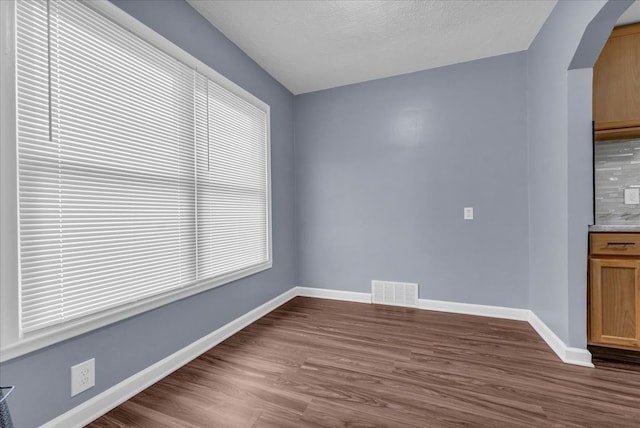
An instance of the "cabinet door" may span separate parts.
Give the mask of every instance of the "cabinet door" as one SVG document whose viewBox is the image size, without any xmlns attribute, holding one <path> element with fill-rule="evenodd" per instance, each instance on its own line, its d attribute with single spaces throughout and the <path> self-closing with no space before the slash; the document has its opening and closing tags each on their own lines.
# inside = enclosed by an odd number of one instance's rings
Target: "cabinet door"
<svg viewBox="0 0 640 428">
<path fill-rule="evenodd" d="M 596 130 L 636 127 L 640 126 L 640 23 L 627 26 L 616 28 L 607 42 L 594 67 L 593 74 L 593 114 L 596 125 Z"/>
<path fill-rule="evenodd" d="M 612 259 L 591 259 L 590 264 L 591 273 L 590 308 L 590 339 L 594 344 L 611 345 L 621 345 L 625 347 L 640 347 L 640 261 L 636 260 Z"/>
</svg>

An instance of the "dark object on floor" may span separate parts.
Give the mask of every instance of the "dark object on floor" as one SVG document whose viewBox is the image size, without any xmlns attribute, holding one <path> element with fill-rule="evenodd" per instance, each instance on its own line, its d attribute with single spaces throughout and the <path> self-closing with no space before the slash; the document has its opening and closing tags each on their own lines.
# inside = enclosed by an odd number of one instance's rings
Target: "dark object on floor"
<svg viewBox="0 0 640 428">
<path fill-rule="evenodd" d="M 15 388 L 12 386 L 8 387 L 0 387 L 0 428 L 13 428 L 14 426 L 11 418 L 6 400 L 6 398 L 11 392 Z"/>
</svg>

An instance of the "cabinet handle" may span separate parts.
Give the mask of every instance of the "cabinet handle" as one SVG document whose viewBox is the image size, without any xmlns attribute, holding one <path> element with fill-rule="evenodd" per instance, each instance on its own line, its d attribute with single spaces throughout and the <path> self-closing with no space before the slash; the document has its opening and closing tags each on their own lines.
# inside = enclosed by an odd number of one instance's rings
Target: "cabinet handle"
<svg viewBox="0 0 640 428">
<path fill-rule="evenodd" d="M 607 245 L 621 245 L 625 246 L 630 245 L 634 245 L 637 243 L 633 242 L 608 242 Z"/>
</svg>

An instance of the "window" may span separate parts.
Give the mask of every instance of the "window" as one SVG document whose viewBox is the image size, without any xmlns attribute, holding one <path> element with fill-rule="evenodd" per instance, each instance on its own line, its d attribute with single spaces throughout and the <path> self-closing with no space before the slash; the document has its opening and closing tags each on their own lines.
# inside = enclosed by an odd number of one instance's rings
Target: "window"
<svg viewBox="0 0 640 428">
<path fill-rule="evenodd" d="M 49 343 L 271 267 L 269 137 L 269 107 L 129 17 L 111 4 L 73 1 L 18 1 L 10 6 L 3 4 L 3 23 L 8 13 L 16 18 L 4 38 L 15 39 L 15 76 L 10 80 L 3 66 L 3 91 L 12 82 L 17 102 L 11 110 L 15 124 L 13 142 L 4 132 L 2 145 L 15 145 L 17 204 L 18 285 L 13 297 L 19 308 L 8 315 L 12 329 L 8 343 L 2 342 L 4 360 L 25 342 Z"/>
</svg>

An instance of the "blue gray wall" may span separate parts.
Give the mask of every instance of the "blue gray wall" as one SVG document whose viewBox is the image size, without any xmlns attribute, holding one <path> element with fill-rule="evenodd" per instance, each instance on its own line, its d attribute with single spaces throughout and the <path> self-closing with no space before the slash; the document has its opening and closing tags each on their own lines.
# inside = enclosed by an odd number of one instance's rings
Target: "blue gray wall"
<svg viewBox="0 0 640 428">
<path fill-rule="evenodd" d="M 566 343 L 572 346 L 584 348 L 586 344 L 586 285 L 588 224 L 592 223 L 591 184 L 591 69 L 617 18 L 632 3 L 627 0 L 562 1 L 557 4 L 527 52 L 527 134 L 529 181 L 529 206 L 530 308 Z"/>
<path fill-rule="evenodd" d="M 295 98 L 183 1 L 114 1 L 118 6 L 271 105 L 274 265 L 271 270 L 183 300 L 2 364 L 0 368 L 1 382 L 20 386 L 9 400 L 17 427 L 32 427 L 48 421 L 296 285 L 369 292 L 370 279 L 420 282 L 422 298 L 533 309 L 564 341 L 575 346 L 585 346 L 586 225 L 590 222 L 590 163 L 590 63 L 613 17 L 629 5 L 631 0 L 560 1 L 528 52 L 508 55 L 303 95 Z M 70 399 L 69 366 L 96 357 L 97 387 Z M 461 209 L 473 205 L 477 219 L 464 222 Z"/>
<path fill-rule="evenodd" d="M 419 298 L 522 308 L 528 308 L 528 230 L 526 124 L 526 57 L 524 53 L 516 53 L 297 96 L 295 102 L 296 180 L 299 264 L 299 285 L 370 293 L 371 279 L 419 282 Z M 463 221 L 463 209 L 467 205 L 475 208 L 475 221 Z"/>
<path fill-rule="evenodd" d="M 271 106 L 272 158 L 273 239 L 274 262 L 272 269 L 247 278 L 174 303 L 30 354 L 4 363 L 0 366 L 1 384 L 16 384 L 17 388 L 8 400 L 17 427 L 35 427 L 57 416 L 213 331 L 219 327 L 289 289 L 295 285 L 294 218 L 293 134 L 293 96 L 212 26 L 185 2 L 181 1 L 113 1 L 121 8 L 264 101 Z M 96 387 L 70 399 L 70 367 L 92 357 L 96 359 Z"/>
</svg>

